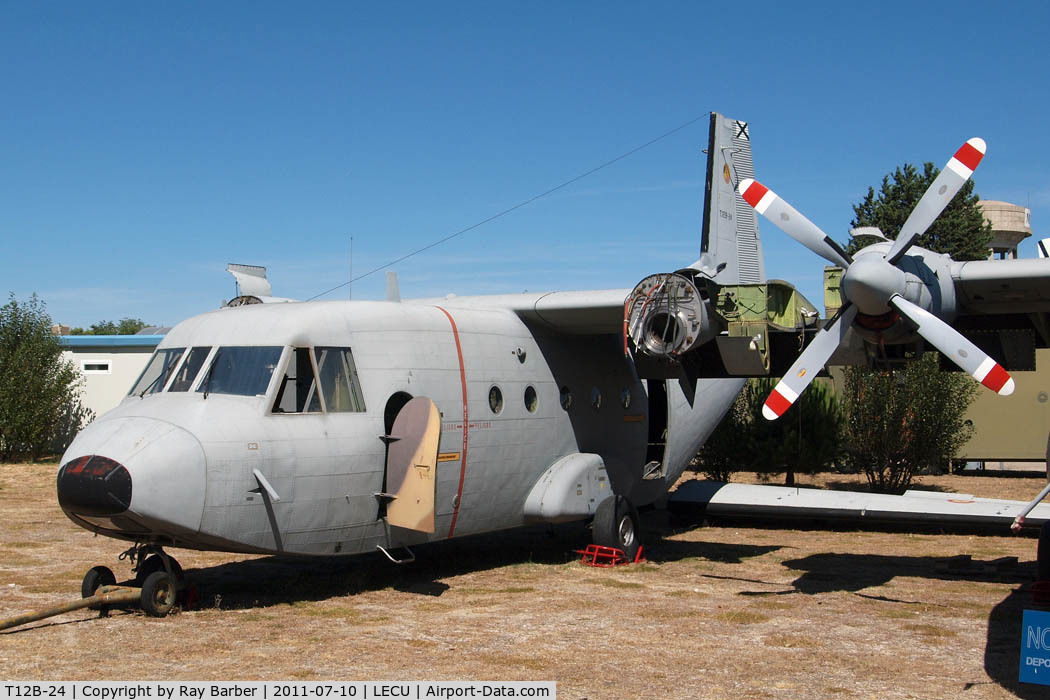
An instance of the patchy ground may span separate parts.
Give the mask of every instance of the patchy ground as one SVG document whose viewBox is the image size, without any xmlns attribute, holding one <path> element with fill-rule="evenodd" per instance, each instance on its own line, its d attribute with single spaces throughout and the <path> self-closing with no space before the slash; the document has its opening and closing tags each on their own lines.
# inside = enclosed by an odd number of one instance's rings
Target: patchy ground
<svg viewBox="0 0 1050 700">
<path fill-rule="evenodd" d="M 123 611 L 103 620 L 84 610 L 0 634 L 0 680 L 286 680 L 555 680 L 560 698 L 979 698 L 1046 697 L 1048 688 L 1016 683 L 1020 619 L 1034 573 L 1035 539 L 1011 536 L 767 529 L 734 526 L 673 529 L 664 517 L 649 516 L 649 563 L 614 569 L 581 567 L 572 551 L 588 542 L 583 526 L 529 529 L 421 547 L 416 564 L 397 568 L 379 556 L 301 561 L 174 551 L 201 593 L 201 607 L 158 620 Z M 126 577 L 131 572 L 117 557 L 125 545 L 78 529 L 60 513 L 54 498 L 54 465 L 0 465 L 0 619 L 76 599 L 82 576 L 92 565 L 105 564 Z M 930 488 L 1028 500 L 1043 484 L 1036 479 L 943 477 L 922 480 Z M 949 566 L 948 558 L 971 554 L 975 565 L 960 570 Z M 1005 555 L 1020 558 L 1017 567 L 990 564 Z M 847 480 L 835 474 L 819 482 Z"/>
</svg>

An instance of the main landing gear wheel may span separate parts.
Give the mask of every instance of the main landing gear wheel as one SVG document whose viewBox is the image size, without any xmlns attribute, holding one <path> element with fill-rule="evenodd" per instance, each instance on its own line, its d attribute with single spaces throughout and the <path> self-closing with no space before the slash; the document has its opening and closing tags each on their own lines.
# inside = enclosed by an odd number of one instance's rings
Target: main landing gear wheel
<svg viewBox="0 0 1050 700">
<path fill-rule="evenodd" d="M 87 572 L 83 580 L 81 592 L 83 598 L 89 598 L 94 596 L 97 590 L 103 586 L 108 586 L 115 585 L 116 581 L 115 576 L 111 570 L 104 566 L 95 566 Z M 102 611 L 104 613 L 108 612 L 108 606 L 100 605 L 93 605 L 89 608 Z"/>
<path fill-rule="evenodd" d="M 140 607 L 147 614 L 154 617 L 163 617 L 167 615 L 175 604 L 177 589 L 175 582 L 165 571 L 155 571 L 148 576 L 143 583 L 141 590 Z"/>
<path fill-rule="evenodd" d="M 628 562 L 634 562 L 641 544 L 640 537 L 641 533 L 639 517 L 635 508 L 623 496 L 610 496 L 600 503 L 596 510 L 592 525 L 592 537 L 596 545 L 616 548 L 623 551 Z"/>
</svg>

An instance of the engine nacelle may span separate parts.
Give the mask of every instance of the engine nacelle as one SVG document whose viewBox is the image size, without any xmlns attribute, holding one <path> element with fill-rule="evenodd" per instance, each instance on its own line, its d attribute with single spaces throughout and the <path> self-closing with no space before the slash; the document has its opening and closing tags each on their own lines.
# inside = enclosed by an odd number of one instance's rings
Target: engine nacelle
<svg viewBox="0 0 1050 700">
<path fill-rule="evenodd" d="M 692 280 L 678 273 L 661 273 L 648 276 L 636 285 L 626 303 L 625 316 L 627 334 L 637 351 L 655 357 L 675 359 L 712 339 L 717 333 L 710 320 L 706 301 Z"/>
<path fill-rule="evenodd" d="M 957 303 L 951 271 L 952 258 L 913 245 L 895 267 L 881 261 L 890 248 L 891 243 L 877 243 L 855 253 L 854 263 L 842 278 L 843 295 L 850 291 L 851 298 L 861 311 L 853 325 L 854 330 L 870 344 L 878 346 L 913 343 L 920 339 L 913 325 L 887 306 L 884 313 L 865 315 L 864 272 L 867 267 L 874 267 L 877 272 L 880 262 L 893 277 L 885 275 L 886 290 L 878 290 L 886 300 L 895 293 L 948 323 L 954 321 L 957 310 Z M 850 276 L 862 277 L 861 284 L 850 285 Z"/>
</svg>

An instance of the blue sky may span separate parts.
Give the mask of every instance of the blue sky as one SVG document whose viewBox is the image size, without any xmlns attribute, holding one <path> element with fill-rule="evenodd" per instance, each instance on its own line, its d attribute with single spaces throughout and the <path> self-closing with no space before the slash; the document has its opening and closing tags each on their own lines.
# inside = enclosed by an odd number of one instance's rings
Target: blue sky
<svg viewBox="0 0 1050 700">
<path fill-rule="evenodd" d="M 73 326 L 129 316 L 164 325 L 216 307 L 235 292 L 226 262 L 266 265 L 277 295 L 306 299 L 348 280 L 351 235 L 354 275 L 361 274 L 538 194 L 712 110 L 750 122 L 757 176 L 837 239 L 845 239 L 855 201 L 901 163 L 945 162 L 968 137 L 983 136 L 990 149 L 975 178 L 980 196 L 1031 206 L 1035 236 L 1020 251 L 1034 257 L 1034 238 L 1050 236 L 1049 61 L 1044 44 L 1050 13 L 1046 3 L 891 2 L 854 8 L 852 3 L 589 2 L 0 3 L 0 8 L 0 165 L 0 290 L 23 298 L 38 293 L 54 319 Z M 648 274 L 676 269 L 698 257 L 707 122 L 703 120 L 552 195 L 396 266 L 403 297 L 631 286 Z M 791 280 L 819 304 L 822 261 L 762 220 L 768 276 Z M 353 283 L 354 299 L 383 298 L 383 272 Z M 347 298 L 347 287 L 322 298 Z"/>
</svg>

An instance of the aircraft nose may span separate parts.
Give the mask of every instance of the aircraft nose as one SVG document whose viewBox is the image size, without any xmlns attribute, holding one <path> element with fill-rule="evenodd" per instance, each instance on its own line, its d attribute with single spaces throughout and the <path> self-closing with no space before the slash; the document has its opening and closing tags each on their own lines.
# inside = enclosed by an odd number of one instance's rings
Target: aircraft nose
<svg viewBox="0 0 1050 700">
<path fill-rule="evenodd" d="M 200 441 L 188 429 L 155 418 L 139 416 L 125 416 L 99 420 L 84 429 L 66 451 L 58 475 L 58 498 L 63 510 L 79 523 L 85 521 L 95 526 L 130 533 L 155 533 L 179 537 L 198 532 L 203 515 L 206 487 L 206 457 Z"/>
<path fill-rule="evenodd" d="M 60 468 L 57 479 L 57 489 L 59 504 L 65 510 L 87 516 L 107 516 L 120 514 L 128 510 L 132 496 L 132 478 L 126 467 L 107 457 L 96 455 L 86 455 L 69 461 Z"/>
</svg>

